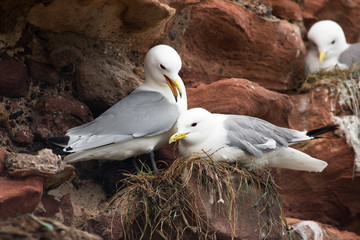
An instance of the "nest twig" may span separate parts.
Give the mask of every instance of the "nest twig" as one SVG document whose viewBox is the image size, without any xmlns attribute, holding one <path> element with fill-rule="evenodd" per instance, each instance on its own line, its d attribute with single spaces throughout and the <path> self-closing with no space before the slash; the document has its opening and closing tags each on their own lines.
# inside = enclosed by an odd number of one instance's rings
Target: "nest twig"
<svg viewBox="0 0 360 240">
<path fill-rule="evenodd" d="M 123 225 L 125 239 L 152 239 L 155 235 L 163 239 L 184 239 L 190 234 L 197 235 L 199 239 L 211 236 L 215 237 L 216 233 L 213 229 L 209 228 L 207 221 L 201 214 L 201 210 L 194 202 L 194 197 L 187 187 L 191 181 L 196 181 L 198 186 L 206 186 L 207 191 L 211 193 L 214 198 L 214 202 L 221 204 L 224 200 L 230 203 L 227 215 L 232 224 L 233 232 L 235 236 L 236 210 L 236 200 L 246 195 L 249 190 L 249 183 L 254 184 L 260 193 L 266 195 L 266 199 L 263 195 L 258 201 L 265 201 L 259 212 L 264 211 L 265 208 L 273 204 L 271 201 L 279 201 L 279 195 L 268 171 L 265 178 L 263 174 L 248 171 L 225 162 L 215 162 L 207 158 L 193 157 L 186 159 L 176 159 L 170 167 L 160 174 L 154 176 L 140 171 L 137 175 L 129 175 L 123 182 L 123 188 L 118 191 L 109 202 L 108 208 L 116 217 L 120 217 Z M 236 174 L 240 180 L 235 183 L 233 179 Z M 254 207 L 259 205 L 256 201 Z"/>
</svg>

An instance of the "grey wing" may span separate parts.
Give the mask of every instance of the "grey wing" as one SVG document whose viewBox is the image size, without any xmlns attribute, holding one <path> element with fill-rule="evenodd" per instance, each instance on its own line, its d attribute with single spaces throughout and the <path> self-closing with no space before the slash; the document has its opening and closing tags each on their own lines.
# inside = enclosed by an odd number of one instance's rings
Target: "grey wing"
<svg viewBox="0 0 360 240">
<path fill-rule="evenodd" d="M 339 62 L 342 63 L 346 64 L 347 66 L 351 66 L 352 64 L 360 61 L 360 43 L 355 43 L 357 44 L 352 44 L 343 52 L 341 54 L 339 58 Z"/>
<path fill-rule="evenodd" d="M 261 156 L 263 153 L 274 149 L 278 146 L 288 146 L 288 144 L 299 138 L 301 136 L 301 132 L 291 129 L 279 127 L 268 122 L 254 117 L 244 116 L 231 115 L 224 121 L 224 126 L 227 131 L 228 145 L 240 148 L 247 153 L 254 156 Z"/>
<path fill-rule="evenodd" d="M 152 136 L 160 134 L 169 131 L 175 124 L 179 115 L 179 111 L 177 105 L 169 103 L 167 99 L 158 92 L 148 91 L 133 91 L 129 96 L 118 102 L 97 118 L 90 122 L 80 126 L 68 130 L 66 135 L 71 137 L 67 149 L 68 152 L 76 152 L 98 147 L 117 142 L 127 141 L 137 137 Z"/>
</svg>

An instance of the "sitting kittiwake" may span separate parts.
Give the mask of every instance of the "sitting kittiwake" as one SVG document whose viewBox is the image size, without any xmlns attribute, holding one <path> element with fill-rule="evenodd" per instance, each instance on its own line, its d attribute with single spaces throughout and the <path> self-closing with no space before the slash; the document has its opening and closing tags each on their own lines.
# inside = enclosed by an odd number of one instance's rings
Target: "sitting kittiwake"
<svg viewBox="0 0 360 240">
<path fill-rule="evenodd" d="M 324 20 L 316 23 L 309 30 L 307 35 L 309 42 L 308 52 L 305 61 L 305 69 L 307 73 L 315 73 L 322 69 L 327 70 L 332 70 L 336 66 L 342 69 L 348 69 L 351 65 L 360 61 L 360 43 L 352 44 L 348 44 L 346 41 L 345 35 L 340 25 L 333 21 L 329 20 Z"/>
<path fill-rule="evenodd" d="M 144 66 L 145 68 L 145 82 L 129 95 L 114 105 L 98 117 L 92 121 L 83 125 L 68 130 L 65 137 L 67 141 L 66 144 L 61 144 L 58 138 L 49 139 L 53 142 L 64 147 L 64 151 L 71 154 L 66 156 L 64 160 L 68 162 L 73 162 L 96 159 L 122 160 L 134 156 L 150 153 L 151 159 L 154 165 L 154 157 L 152 151 L 167 143 L 168 140 L 175 131 L 175 125 L 180 113 L 186 111 L 187 107 L 187 99 L 185 87 L 181 79 L 178 74 L 182 66 L 181 59 L 177 52 L 172 48 L 166 45 L 157 45 L 149 50 L 145 58 Z"/>
<path fill-rule="evenodd" d="M 303 132 L 292 129 L 284 128 L 276 126 L 264 120 L 253 117 L 240 115 L 213 114 L 202 108 L 195 108 L 182 113 L 179 118 L 177 124 L 178 131 L 170 138 L 169 143 L 174 142 L 179 140 L 179 152 L 181 156 L 188 156 L 193 155 L 198 156 L 209 157 L 216 161 L 241 162 L 247 168 L 267 167 L 286 168 L 288 169 L 321 172 L 328 164 L 324 161 L 316 159 L 296 149 L 289 147 L 290 144 L 317 138 L 317 135 L 334 130 L 338 127 L 334 125 L 324 127 L 310 131 Z"/>
</svg>

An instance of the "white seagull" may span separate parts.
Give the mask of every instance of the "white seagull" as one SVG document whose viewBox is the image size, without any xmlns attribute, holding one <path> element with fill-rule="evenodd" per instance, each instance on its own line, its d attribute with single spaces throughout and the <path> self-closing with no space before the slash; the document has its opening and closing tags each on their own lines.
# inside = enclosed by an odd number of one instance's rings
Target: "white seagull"
<svg viewBox="0 0 360 240">
<path fill-rule="evenodd" d="M 348 44 L 346 41 L 345 35 L 340 25 L 333 21 L 329 20 L 324 20 L 315 23 L 310 29 L 307 35 L 309 42 L 309 47 L 307 55 L 305 59 L 305 71 L 308 73 L 315 73 L 321 70 L 332 70 L 336 66 L 342 69 L 348 69 L 353 64 L 360 61 L 360 43 L 352 44 Z"/>
<path fill-rule="evenodd" d="M 123 160 L 131 157 L 149 153 L 154 166 L 156 168 L 153 152 L 162 145 L 166 144 L 169 138 L 175 131 L 175 125 L 180 113 L 186 111 L 187 107 L 187 98 L 184 84 L 178 74 L 182 66 L 181 59 L 177 52 L 172 48 L 166 45 L 157 45 L 149 50 L 145 58 L 144 66 L 145 68 L 145 82 L 128 96 L 117 103 L 91 122 L 85 124 L 68 130 L 65 137 L 66 145 L 57 138 L 50 139 L 51 142 L 64 147 L 63 152 L 72 153 L 63 159 L 67 162 L 74 162 L 95 159 Z"/>
<path fill-rule="evenodd" d="M 215 161 L 241 162 L 247 168 L 270 167 L 283 168 L 306 171 L 321 172 L 328 164 L 324 161 L 316 159 L 296 149 L 289 147 L 290 144 L 313 139 L 318 135 L 330 131 L 335 130 L 338 126 L 332 125 L 310 131 L 301 132 L 297 130 L 279 127 L 272 124 L 264 120 L 254 117 L 239 115 L 213 114 L 202 108 L 193 108 L 181 114 L 177 123 L 178 132 L 170 138 L 169 143 L 179 141 L 179 152 L 181 156 L 188 156 L 192 155 L 210 157 Z"/>
</svg>

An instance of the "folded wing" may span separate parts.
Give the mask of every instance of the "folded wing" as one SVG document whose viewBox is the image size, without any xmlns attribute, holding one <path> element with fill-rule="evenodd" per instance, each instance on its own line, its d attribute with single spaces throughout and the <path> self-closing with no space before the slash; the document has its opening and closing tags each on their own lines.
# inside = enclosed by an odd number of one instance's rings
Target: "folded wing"
<svg viewBox="0 0 360 240">
<path fill-rule="evenodd" d="M 128 96 L 110 108 L 97 118 L 90 122 L 80 126 L 68 130 L 66 135 L 70 137 L 68 145 L 64 151 L 69 152 L 77 152 L 110 144 L 129 140 L 140 137 L 148 137 L 160 134 L 168 131 L 173 128 L 179 115 L 178 107 L 174 104 L 169 103 L 164 96 L 157 92 L 136 90 Z"/>
<path fill-rule="evenodd" d="M 273 150 L 279 146 L 283 146 L 287 147 L 290 143 L 312 139 L 303 132 L 291 129 L 279 127 L 272 124 L 261 119 L 245 116 L 231 115 L 224 121 L 224 126 L 227 131 L 228 145 L 231 146 L 237 147 L 249 154 L 257 157 L 268 151 Z"/>
</svg>

